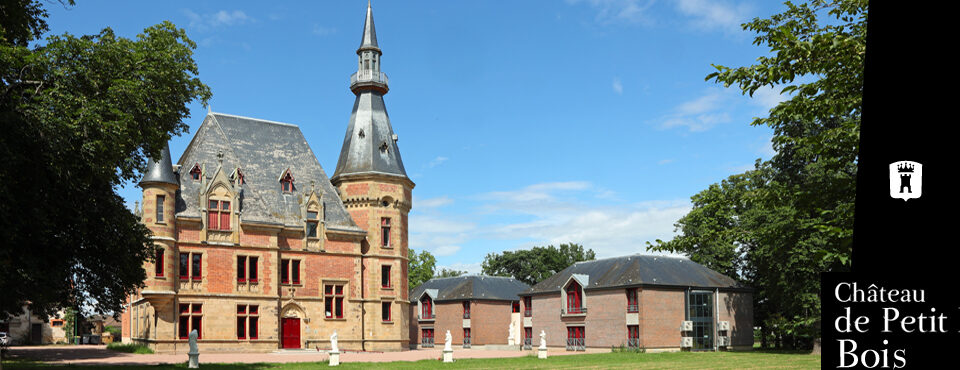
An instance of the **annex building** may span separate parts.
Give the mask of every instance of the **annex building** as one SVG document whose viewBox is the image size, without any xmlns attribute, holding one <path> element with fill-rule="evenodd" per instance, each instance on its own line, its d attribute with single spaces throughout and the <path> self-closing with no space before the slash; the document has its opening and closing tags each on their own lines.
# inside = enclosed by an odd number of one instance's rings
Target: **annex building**
<svg viewBox="0 0 960 370">
<path fill-rule="evenodd" d="M 630 255 L 620 257 L 578 262 L 520 293 L 524 309 L 523 328 L 524 341 L 529 346 L 532 338 L 537 338 L 532 345 L 539 345 L 539 333 L 544 330 L 548 347 L 577 351 L 592 348 L 629 347 L 651 351 L 702 350 L 750 350 L 753 343 L 753 291 L 733 279 L 685 258 L 647 255 Z"/>
<path fill-rule="evenodd" d="M 462 348 L 498 348 L 517 345 L 521 342 L 522 317 L 520 311 L 520 298 L 518 294 L 529 289 L 529 285 L 513 278 L 503 277 L 469 275 L 457 277 L 435 278 L 418 285 L 410 294 L 410 338 L 411 348 L 430 348 L 436 345 L 443 345 L 445 334 L 449 329 L 451 336 L 451 343 Z"/>
<path fill-rule="evenodd" d="M 351 350 L 395 351 L 409 348 L 407 265 L 407 228 L 414 184 L 406 174 L 382 96 L 388 92 L 387 76 L 382 72 L 372 10 L 368 5 L 358 57 L 358 71 L 351 76 L 350 89 L 356 96 L 337 166 L 329 179 L 297 125 L 213 112 L 206 115 L 192 140 L 174 166 L 168 149 L 151 165 L 140 183 L 143 190 L 142 222 L 153 231 L 153 241 L 159 248 L 155 263 L 144 264 L 148 277 L 142 290 L 129 298 L 129 304 L 122 314 L 123 341 L 142 343 L 159 352 L 187 352 L 189 331 L 197 330 L 200 350 L 272 351 L 281 348 L 330 348 L 329 338 L 336 330 L 340 348 Z"/>
</svg>

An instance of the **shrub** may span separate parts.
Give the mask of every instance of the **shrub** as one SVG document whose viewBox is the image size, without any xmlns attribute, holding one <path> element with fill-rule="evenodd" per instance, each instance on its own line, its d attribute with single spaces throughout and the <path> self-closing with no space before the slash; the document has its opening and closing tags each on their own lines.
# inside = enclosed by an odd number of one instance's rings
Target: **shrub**
<svg viewBox="0 0 960 370">
<path fill-rule="evenodd" d="M 107 349 L 120 352 L 140 354 L 153 354 L 154 352 L 148 347 L 141 344 L 128 344 L 116 343 L 112 343 L 107 346 Z"/>
</svg>

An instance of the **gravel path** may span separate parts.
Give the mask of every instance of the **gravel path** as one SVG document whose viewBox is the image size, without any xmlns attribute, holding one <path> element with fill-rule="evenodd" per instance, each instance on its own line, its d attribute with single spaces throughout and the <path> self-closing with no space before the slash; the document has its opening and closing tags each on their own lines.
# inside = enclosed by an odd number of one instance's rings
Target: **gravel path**
<svg viewBox="0 0 960 370">
<path fill-rule="evenodd" d="M 101 345 L 83 345 L 81 346 L 33 346 L 11 347 L 9 353 L 14 356 L 30 358 L 54 364 L 107 365 L 139 365 L 187 363 L 187 354 L 131 354 L 112 351 Z M 328 357 L 326 353 L 312 350 L 285 350 L 269 353 L 234 353 L 216 352 L 200 353 L 200 363 L 276 363 L 299 362 L 318 362 L 327 361 Z M 370 362 L 415 361 L 427 359 L 439 359 L 442 354 L 441 349 L 422 349 L 400 352 L 342 352 L 340 362 Z M 455 349 L 454 358 L 495 358 L 522 357 L 537 351 L 515 351 L 468 349 Z M 602 349 L 589 349 L 585 352 L 569 352 L 562 350 L 550 349 L 549 356 L 610 352 Z"/>
</svg>

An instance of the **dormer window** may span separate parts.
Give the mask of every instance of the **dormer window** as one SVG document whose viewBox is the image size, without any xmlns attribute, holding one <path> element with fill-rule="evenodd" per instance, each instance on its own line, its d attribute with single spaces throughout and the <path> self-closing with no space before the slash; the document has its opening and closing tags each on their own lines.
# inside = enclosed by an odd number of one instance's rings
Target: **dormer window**
<svg viewBox="0 0 960 370">
<path fill-rule="evenodd" d="M 434 317 L 432 307 L 432 301 L 429 296 L 425 296 L 421 301 L 421 319 L 433 319 Z"/>
<path fill-rule="evenodd" d="M 571 280 L 566 289 L 566 312 L 569 314 L 576 314 L 585 313 L 586 311 L 583 305 L 583 295 L 582 288 L 576 280 Z"/>
<path fill-rule="evenodd" d="M 289 170 L 289 168 L 280 179 L 281 186 L 281 190 L 285 193 L 289 193 L 293 191 L 293 184 L 294 180 Z"/>
<path fill-rule="evenodd" d="M 319 216 L 318 211 L 312 210 L 307 212 L 306 229 L 307 237 L 316 238 L 318 235 Z"/>
<path fill-rule="evenodd" d="M 244 175 L 241 169 L 237 168 L 234 173 L 232 177 L 235 183 L 235 185 L 242 185 L 245 183 L 244 179 Z"/>
<path fill-rule="evenodd" d="M 201 177 L 202 171 L 199 164 L 195 164 L 195 166 L 191 169 L 189 173 L 192 179 L 196 181 L 200 181 Z"/>
</svg>

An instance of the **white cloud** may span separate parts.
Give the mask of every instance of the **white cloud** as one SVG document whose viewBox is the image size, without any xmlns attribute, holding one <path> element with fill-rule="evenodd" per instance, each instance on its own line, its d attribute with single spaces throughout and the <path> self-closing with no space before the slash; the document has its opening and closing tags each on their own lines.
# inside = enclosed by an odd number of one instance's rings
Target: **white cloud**
<svg viewBox="0 0 960 370">
<path fill-rule="evenodd" d="M 763 110 L 766 113 L 780 103 L 790 98 L 790 96 L 781 94 L 782 86 L 773 86 L 775 87 L 764 86 L 755 91 L 752 96 L 752 102 L 756 105 L 760 106 Z"/>
<path fill-rule="evenodd" d="M 652 5 L 653 1 L 629 0 L 567 0 L 567 3 L 572 5 L 584 3 L 593 8 L 597 12 L 596 21 L 603 23 L 614 23 L 618 22 L 625 23 L 637 23 L 648 24 L 652 22 L 652 18 L 648 17 L 646 13 L 647 9 Z"/>
<path fill-rule="evenodd" d="M 460 250 L 460 246 L 452 245 L 447 245 L 443 246 L 435 247 L 430 249 L 431 253 L 435 256 L 448 256 L 456 254 Z"/>
<path fill-rule="evenodd" d="M 742 4 L 736 5 L 729 2 L 716 0 L 678 0 L 674 3 L 678 12 L 691 18 L 691 23 L 693 27 L 706 31 L 719 30 L 729 34 L 735 34 L 742 31 L 740 24 L 747 21 L 750 9 L 746 4 Z"/>
<path fill-rule="evenodd" d="M 617 94 L 622 95 L 623 91 L 623 86 L 619 78 L 615 77 L 613 80 L 612 84 L 612 88 Z"/>
<path fill-rule="evenodd" d="M 448 157 L 438 156 L 429 162 L 427 166 L 431 168 L 438 166 L 443 163 L 449 159 Z"/>
<path fill-rule="evenodd" d="M 452 199 L 446 196 L 439 197 L 424 199 L 420 199 L 414 196 L 414 205 L 418 208 L 435 208 L 445 206 L 453 203 Z"/>
<path fill-rule="evenodd" d="M 312 33 L 319 36 L 325 36 L 330 35 L 336 32 L 336 28 L 329 28 L 321 26 L 318 24 L 314 24 L 313 28 Z"/>
<path fill-rule="evenodd" d="M 685 127 L 691 132 L 700 132 L 708 130 L 718 124 L 726 123 L 731 121 L 731 117 L 729 113 L 721 110 L 729 108 L 730 97 L 721 90 L 715 89 L 711 89 L 704 95 L 693 100 L 682 103 L 675 107 L 672 113 L 663 118 L 660 127 L 666 129 L 678 127 Z"/>
<path fill-rule="evenodd" d="M 200 30 L 206 30 L 219 27 L 238 25 L 255 22 L 256 20 L 240 10 L 221 10 L 214 13 L 204 14 L 198 14 L 186 8 L 183 12 L 188 18 L 190 27 Z"/>
</svg>

